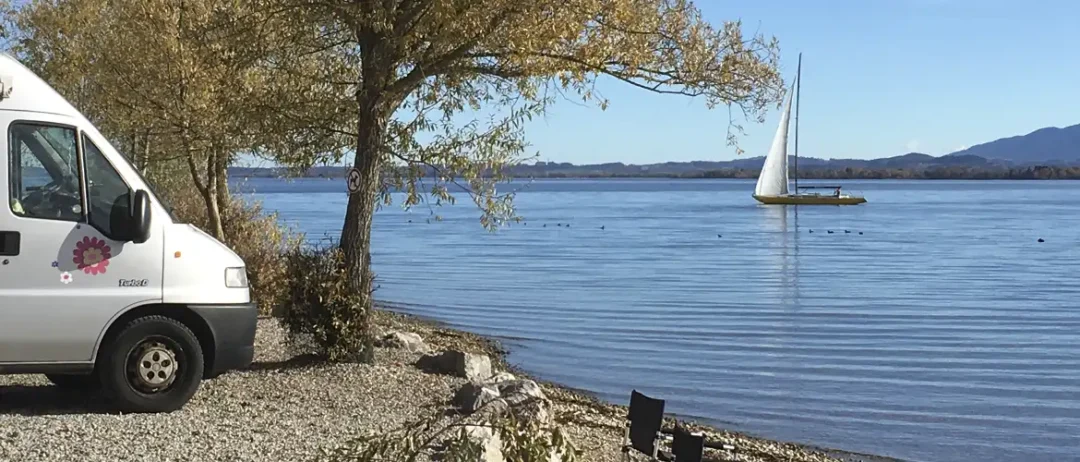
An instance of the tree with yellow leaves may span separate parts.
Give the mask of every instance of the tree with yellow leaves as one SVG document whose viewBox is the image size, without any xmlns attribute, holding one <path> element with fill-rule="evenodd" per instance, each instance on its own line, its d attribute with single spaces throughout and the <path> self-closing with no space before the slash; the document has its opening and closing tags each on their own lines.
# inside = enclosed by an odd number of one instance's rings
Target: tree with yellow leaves
<svg viewBox="0 0 1080 462">
<path fill-rule="evenodd" d="M 425 192 L 419 182 L 433 176 L 429 191 L 438 201 L 452 201 L 451 187 L 461 186 L 482 210 L 481 224 L 493 228 L 516 218 L 510 193 L 498 193 L 495 184 L 503 180 L 502 169 L 519 161 L 526 147 L 522 124 L 561 96 L 574 95 L 605 108 L 608 103 L 592 91 L 599 77 L 613 78 L 649 92 L 702 97 L 708 106 L 727 105 L 760 122 L 768 106 L 781 100 L 784 90 L 778 68 L 778 41 L 761 36 L 745 37 L 738 21 L 711 26 L 689 0 L 266 0 L 284 17 L 313 18 L 321 22 L 318 52 L 338 57 L 338 62 L 352 63 L 353 107 L 356 117 L 353 165 L 359 173 L 361 188 L 349 197 L 340 243 L 352 288 L 363 296 L 363 310 L 372 309 L 373 275 L 370 268 L 371 226 L 376 206 L 389 201 L 389 190 L 405 190 L 407 206 L 417 203 Z M 478 118 L 460 122 L 483 110 L 501 114 L 482 124 Z M 729 140 L 734 145 L 741 128 L 732 118 Z"/>
<path fill-rule="evenodd" d="M 429 192 L 438 202 L 455 200 L 450 188 L 464 189 L 481 209 L 481 224 L 492 229 L 517 218 L 510 193 L 496 191 L 505 168 L 521 161 L 527 146 L 523 124 L 559 98 L 580 98 L 605 108 L 609 103 L 593 91 L 599 78 L 613 79 L 652 92 L 703 98 L 708 106 L 724 105 L 741 111 L 745 118 L 761 122 L 767 107 L 783 98 L 777 41 L 759 35 L 744 37 L 739 21 L 710 25 L 689 0 L 116 0 L 53 0 L 34 3 L 20 13 L 23 54 L 74 100 L 89 95 L 80 106 L 108 116 L 107 129 L 128 141 L 130 152 L 157 158 L 170 151 L 184 160 L 211 217 L 227 189 L 223 170 L 238 152 L 260 153 L 287 165 L 305 168 L 320 160 L 341 158 L 346 141 L 361 187 L 349 197 L 340 242 L 350 289 L 361 296 L 362 324 L 372 307 L 371 224 L 377 206 L 390 202 L 390 191 L 406 191 L 405 206 L 415 205 Z M 728 141 L 735 146 L 741 128 L 732 117 Z"/>
<path fill-rule="evenodd" d="M 305 47 L 304 23 L 315 29 L 314 20 L 279 29 L 266 22 L 268 12 L 259 2 L 200 0 L 56 0 L 27 3 L 14 13 L 18 35 L 14 49 L 20 59 L 69 99 L 116 143 L 140 170 L 181 168 L 205 204 L 210 233 L 223 240 L 222 214 L 230 200 L 227 169 L 241 153 L 251 153 L 312 162 L 321 156 L 340 156 L 342 148 L 353 142 L 332 127 L 350 127 L 354 118 L 347 92 L 325 81 L 334 78 L 331 56 L 297 56 L 289 51 Z M 286 59 L 292 73 L 281 71 L 275 64 Z M 307 91 L 295 90 L 306 85 Z"/>
</svg>

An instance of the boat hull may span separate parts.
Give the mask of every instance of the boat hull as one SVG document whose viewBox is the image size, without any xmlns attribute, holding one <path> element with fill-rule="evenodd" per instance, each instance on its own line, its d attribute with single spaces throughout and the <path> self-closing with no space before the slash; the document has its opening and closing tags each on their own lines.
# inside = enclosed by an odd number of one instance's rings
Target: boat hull
<svg viewBox="0 0 1080 462">
<path fill-rule="evenodd" d="M 755 199 L 764 204 L 793 205 L 853 205 L 865 203 L 866 199 L 862 197 L 850 196 L 841 196 L 841 197 L 821 195 L 808 195 L 801 194 L 797 195 L 789 195 L 767 196 L 752 195 Z"/>
</svg>

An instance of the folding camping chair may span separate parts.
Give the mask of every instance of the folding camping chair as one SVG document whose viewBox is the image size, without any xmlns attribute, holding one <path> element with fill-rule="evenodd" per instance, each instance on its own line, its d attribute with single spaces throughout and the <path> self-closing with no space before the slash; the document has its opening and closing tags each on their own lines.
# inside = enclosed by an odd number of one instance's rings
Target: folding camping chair
<svg viewBox="0 0 1080 462">
<path fill-rule="evenodd" d="M 704 458 L 704 447 L 734 451 L 734 446 L 720 443 L 709 443 L 702 434 L 694 434 L 677 423 L 673 431 L 665 431 L 662 427 L 665 404 L 665 400 L 652 398 L 632 389 L 622 448 L 625 460 L 630 460 L 630 451 L 635 450 L 648 456 L 652 462 L 702 462 Z M 671 452 L 663 451 L 660 446 L 665 442 L 670 442 Z"/>
<path fill-rule="evenodd" d="M 693 434 L 681 426 L 676 425 L 671 443 L 671 448 L 670 461 L 675 462 L 703 462 L 704 458 L 704 449 L 706 446 L 705 437 L 701 434 Z M 663 452 L 660 457 L 664 457 Z"/>
<path fill-rule="evenodd" d="M 647 455 L 654 461 L 658 460 L 660 442 L 666 438 L 661 431 L 665 404 L 664 400 L 649 397 L 632 389 L 629 410 L 627 417 L 622 450 L 626 460 L 630 460 L 630 451 L 634 450 Z"/>
</svg>

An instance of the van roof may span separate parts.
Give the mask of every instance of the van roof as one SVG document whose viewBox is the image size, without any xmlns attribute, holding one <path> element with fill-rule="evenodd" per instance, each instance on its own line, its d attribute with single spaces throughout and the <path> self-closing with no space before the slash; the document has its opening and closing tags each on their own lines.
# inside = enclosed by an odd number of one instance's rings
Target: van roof
<svg viewBox="0 0 1080 462">
<path fill-rule="evenodd" d="M 13 57 L 5 53 L 0 53 L 0 81 L 4 87 L 0 96 L 0 111 L 15 111 L 53 114 L 71 117 L 81 121 L 86 121 L 81 113 L 45 81 Z"/>
</svg>

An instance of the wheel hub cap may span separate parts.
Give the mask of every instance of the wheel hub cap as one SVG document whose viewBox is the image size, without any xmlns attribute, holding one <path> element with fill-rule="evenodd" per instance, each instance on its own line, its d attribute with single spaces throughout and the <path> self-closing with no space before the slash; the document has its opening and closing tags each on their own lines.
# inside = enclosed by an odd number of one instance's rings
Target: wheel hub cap
<svg viewBox="0 0 1080 462">
<path fill-rule="evenodd" d="M 130 371 L 134 377 L 133 385 L 144 391 L 153 392 L 166 388 L 175 381 L 178 365 L 175 352 L 164 344 L 154 341 L 149 341 L 141 344 L 133 352 L 132 357 L 133 363 Z"/>
</svg>

